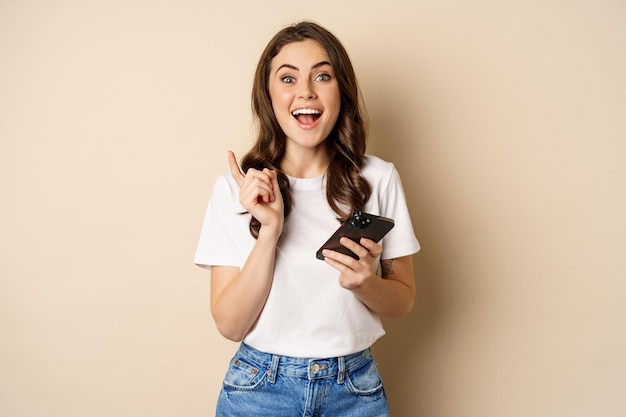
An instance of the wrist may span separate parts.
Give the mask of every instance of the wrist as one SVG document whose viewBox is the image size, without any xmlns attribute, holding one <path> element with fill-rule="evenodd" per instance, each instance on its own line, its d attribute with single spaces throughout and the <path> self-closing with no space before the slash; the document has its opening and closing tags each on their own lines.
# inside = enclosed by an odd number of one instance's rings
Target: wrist
<svg viewBox="0 0 626 417">
<path fill-rule="evenodd" d="M 259 234 L 257 240 L 265 240 L 272 241 L 275 243 L 277 242 L 282 232 L 282 225 L 280 226 L 262 225 L 259 230 Z"/>
<path fill-rule="evenodd" d="M 340 285 L 345 288 L 351 291 L 358 292 L 367 291 L 367 288 L 371 286 L 378 277 L 378 276 L 374 274 L 370 274 L 369 276 L 363 277 L 356 277 L 350 280 L 345 279 L 340 281 Z"/>
</svg>

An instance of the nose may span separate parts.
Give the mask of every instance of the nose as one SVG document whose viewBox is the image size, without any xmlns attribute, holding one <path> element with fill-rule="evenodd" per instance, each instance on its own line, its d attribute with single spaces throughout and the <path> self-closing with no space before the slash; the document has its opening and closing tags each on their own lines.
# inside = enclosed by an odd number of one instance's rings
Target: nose
<svg viewBox="0 0 626 417">
<path fill-rule="evenodd" d="M 299 93 L 299 98 L 306 99 L 311 99 L 315 98 L 315 92 L 313 87 L 310 81 L 302 83 L 301 89 Z"/>
</svg>

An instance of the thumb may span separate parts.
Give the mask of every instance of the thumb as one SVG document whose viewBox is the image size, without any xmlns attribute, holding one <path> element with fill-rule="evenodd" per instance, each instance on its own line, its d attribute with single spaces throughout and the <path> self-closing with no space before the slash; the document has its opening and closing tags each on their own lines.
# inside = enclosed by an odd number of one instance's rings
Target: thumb
<svg viewBox="0 0 626 417">
<path fill-rule="evenodd" d="M 232 151 L 228 151 L 228 160 L 230 168 L 230 170 L 237 184 L 241 187 L 242 183 L 243 185 L 244 176 L 238 164 L 235 156 L 233 152 Z"/>
</svg>

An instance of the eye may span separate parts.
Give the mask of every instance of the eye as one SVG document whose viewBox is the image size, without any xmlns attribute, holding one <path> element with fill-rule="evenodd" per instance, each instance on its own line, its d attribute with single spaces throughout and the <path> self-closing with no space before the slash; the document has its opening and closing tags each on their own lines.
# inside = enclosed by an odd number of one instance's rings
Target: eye
<svg viewBox="0 0 626 417">
<path fill-rule="evenodd" d="M 331 76 L 329 74 L 323 73 L 324 74 L 320 74 L 314 79 L 317 81 L 327 81 L 331 80 Z"/>
<path fill-rule="evenodd" d="M 295 78 L 291 76 L 283 76 L 281 79 L 282 82 L 285 83 L 290 84 L 295 82 Z"/>
</svg>

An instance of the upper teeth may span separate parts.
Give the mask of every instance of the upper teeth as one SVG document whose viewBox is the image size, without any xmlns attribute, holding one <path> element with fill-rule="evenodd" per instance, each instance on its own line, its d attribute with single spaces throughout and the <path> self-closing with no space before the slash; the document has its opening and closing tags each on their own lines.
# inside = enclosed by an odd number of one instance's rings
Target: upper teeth
<svg viewBox="0 0 626 417">
<path fill-rule="evenodd" d="M 298 109 L 292 112 L 293 117 L 294 116 L 297 116 L 303 114 L 320 114 L 322 113 L 318 110 L 314 109 Z"/>
</svg>

